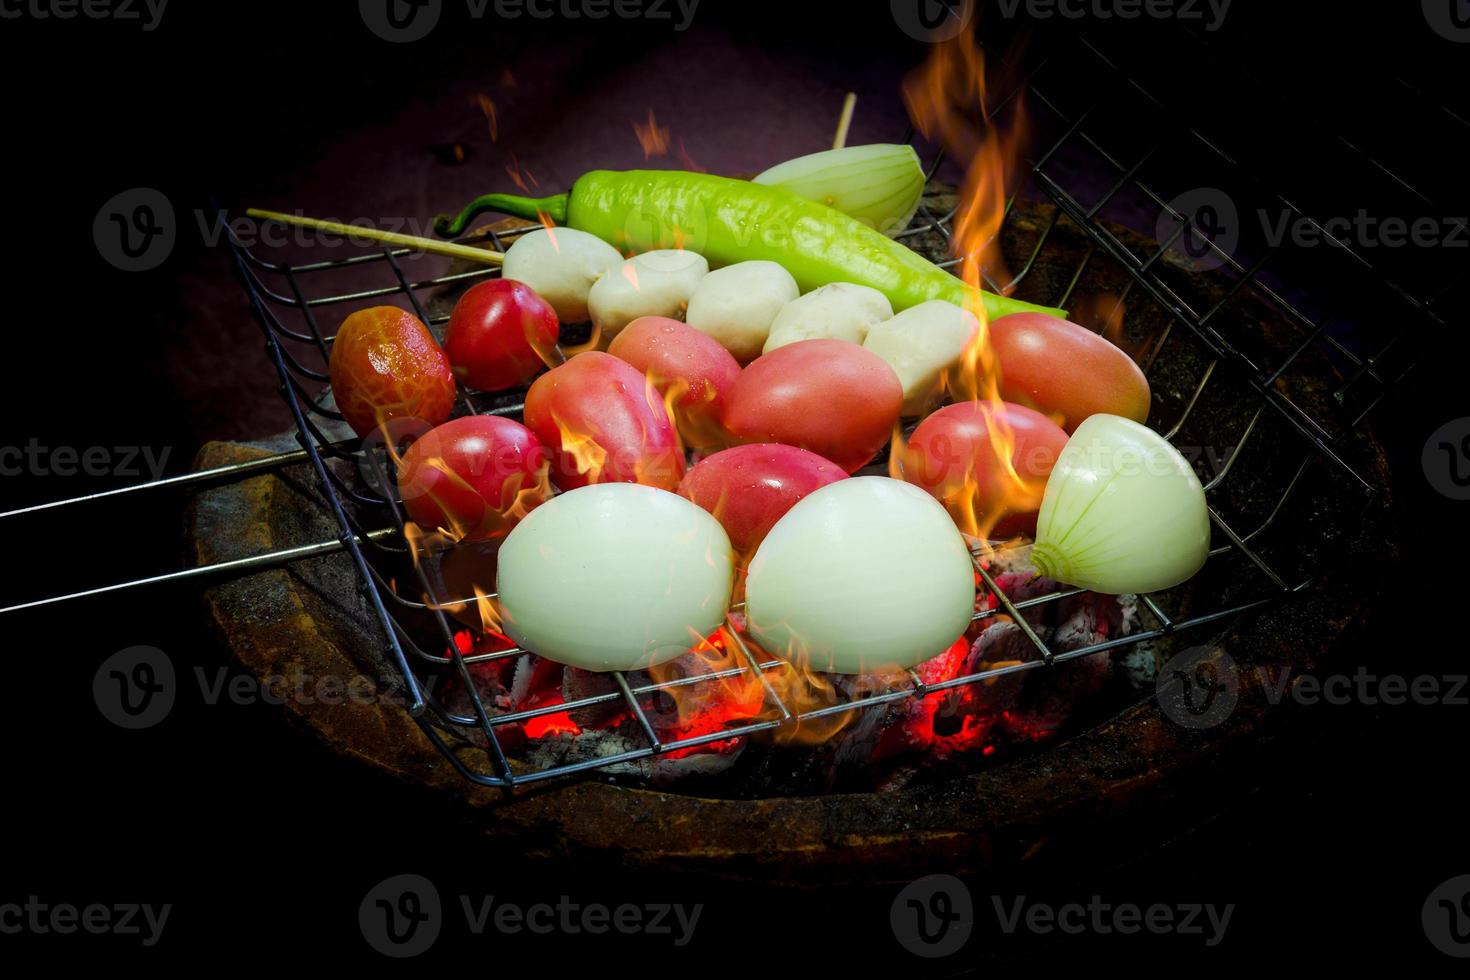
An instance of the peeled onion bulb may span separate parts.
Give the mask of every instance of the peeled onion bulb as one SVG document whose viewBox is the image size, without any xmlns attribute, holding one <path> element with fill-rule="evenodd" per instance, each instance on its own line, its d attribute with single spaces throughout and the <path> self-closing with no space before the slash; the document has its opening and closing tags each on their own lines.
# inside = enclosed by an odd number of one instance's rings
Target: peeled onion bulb
<svg viewBox="0 0 1470 980">
<path fill-rule="evenodd" d="M 594 671 L 643 669 L 683 655 L 721 624 L 725 615 L 733 581 L 733 556 L 726 532 L 710 514 L 673 492 L 627 482 L 588 485 L 556 496 L 530 513 L 507 536 L 499 552 L 497 584 L 505 631 L 516 643 L 556 662 Z"/>
<path fill-rule="evenodd" d="M 752 636 L 769 652 L 810 666 L 814 670 L 850 674 L 911 666 L 938 655 L 964 633 L 974 612 L 975 582 L 969 548 L 942 505 L 924 491 L 905 482 L 883 477 L 858 477 L 838 481 L 815 490 L 798 502 L 776 523 L 759 546 L 748 570 L 745 611 Z"/>
<path fill-rule="evenodd" d="M 1210 522 L 1204 491 L 1192 467 L 1168 441 L 1148 427 L 1116 415 L 1098 414 L 1085 419 L 1066 443 L 1048 480 L 1042 501 L 1032 562 L 1042 574 L 1074 586 L 1106 594 L 1144 593 L 1169 588 L 1190 578 L 1204 565 L 1210 545 Z"/>
</svg>

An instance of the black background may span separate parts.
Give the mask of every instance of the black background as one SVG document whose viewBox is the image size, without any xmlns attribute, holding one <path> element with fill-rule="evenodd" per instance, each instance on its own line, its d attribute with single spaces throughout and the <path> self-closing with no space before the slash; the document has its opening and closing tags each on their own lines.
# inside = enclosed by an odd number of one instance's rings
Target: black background
<svg viewBox="0 0 1470 980">
<path fill-rule="evenodd" d="M 1213 950 L 1184 937 L 1011 938 L 984 931 L 961 953 L 934 964 L 910 958 L 890 938 L 891 887 L 796 893 L 687 880 L 653 880 L 610 868 L 540 869 L 487 847 L 449 803 L 382 780 L 320 750 L 269 707 L 207 706 L 187 697 L 163 725 L 135 734 L 112 728 L 92 706 L 91 674 L 111 652 L 138 643 L 165 648 L 182 669 L 226 666 L 205 635 L 196 591 L 164 588 L 3 618 L 5 813 L 0 901 L 173 903 L 163 942 L 145 951 L 130 937 L 0 936 L 0 956 L 163 958 L 206 965 L 372 964 L 355 919 L 360 897 L 387 874 L 427 874 L 445 896 L 491 894 L 524 904 L 569 893 L 582 902 L 677 901 L 706 905 L 694 942 L 682 950 L 657 937 L 469 936 L 453 927 L 426 960 L 470 969 L 656 971 L 668 968 L 756 975 L 820 965 L 954 972 L 990 964 L 1017 969 L 1084 964 L 1189 972 L 1274 966 L 1454 968 L 1424 940 L 1418 909 L 1434 885 L 1470 870 L 1464 815 L 1466 707 L 1324 708 L 1317 736 L 1268 755 L 1257 794 L 1220 801 L 1221 816 L 1201 827 L 1158 827 L 1159 849 L 1123 863 L 1100 842 L 1095 863 L 970 884 L 985 919 L 991 892 L 1041 899 L 1236 903 L 1227 942 Z M 725 50 L 757 51 L 774 76 L 820 79 L 820 87 L 781 95 L 827 119 L 834 91 L 889 92 L 924 49 L 895 30 L 886 5 L 702 3 L 686 35 L 647 25 L 524 20 L 439 31 L 430 42 L 388 46 L 365 30 L 354 4 L 173 4 L 155 32 L 118 21 L 0 20 L 7 171 L 4 236 L 3 445 L 169 447 L 169 473 L 183 470 L 205 439 L 260 435 L 282 428 L 268 367 L 228 269 L 190 225 L 162 268 L 132 275 L 107 266 L 91 243 L 92 219 L 105 199 L 130 186 L 160 187 L 183 210 L 252 195 L 313 211 L 295 179 L 334 139 L 479 73 L 565 65 L 567 112 L 588 112 L 602 90 L 652 58 L 662 65 L 676 124 L 697 135 L 696 105 L 715 118 L 746 111 L 762 77 L 731 78 L 728 89 L 676 93 L 680 72 Z M 1142 59 L 1178 60 L 1181 77 L 1237 110 L 1232 123 L 1252 165 L 1279 166 L 1262 134 L 1282 124 L 1274 94 L 1367 129 L 1394 124 L 1385 80 L 1406 73 L 1465 119 L 1467 47 L 1429 31 L 1419 5 L 1235 4 L 1215 44 L 1266 81 L 1192 71 L 1168 24 L 1082 22 L 1037 24 L 1036 48 L 1055 30 L 1096 30 Z M 1401 573 L 1370 621 L 1353 630 L 1354 659 L 1403 674 L 1465 674 L 1464 580 L 1465 508 L 1436 494 L 1422 476 L 1419 451 L 1433 429 L 1468 412 L 1457 323 L 1447 335 L 1412 338 L 1429 356 L 1374 416 L 1395 467 Z M 4 524 L 6 603 L 178 567 L 180 499 L 168 494 Z M 1464 127 L 1448 121 L 1441 133 L 1421 131 L 1417 160 L 1453 191 L 1464 175 Z M 11 507 L 133 481 L 47 476 L 0 480 L 0 504 Z M 427 157 L 442 135 L 428 130 L 416 142 L 372 148 L 343 183 L 370 181 L 406 154 Z M 749 166 L 707 146 L 702 161 L 714 170 Z M 619 135 L 646 106 L 618 106 Z M 1438 267 L 1465 266 L 1463 254 L 1424 256 Z M 751 121 L 751 141 L 765 137 L 770 118 Z"/>
</svg>

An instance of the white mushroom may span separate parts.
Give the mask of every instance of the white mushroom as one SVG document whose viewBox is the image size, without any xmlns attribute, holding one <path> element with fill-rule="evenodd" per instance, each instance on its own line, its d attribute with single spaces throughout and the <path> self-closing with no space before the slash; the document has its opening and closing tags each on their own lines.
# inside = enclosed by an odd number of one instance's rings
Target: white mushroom
<svg viewBox="0 0 1470 980">
<path fill-rule="evenodd" d="M 957 363 L 979 329 L 979 324 L 974 314 L 963 308 L 943 300 L 932 300 L 907 309 L 871 328 L 863 346 L 880 356 L 898 375 L 904 390 L 903 416 L 910 417 L 925 414 L 940 399 L 942 372 Z"/>
<path fill-rule="evenodd" d="M 686 250 L 667 249 L 641 253 L 613 267 L 593 283 L 588 295 L 588 305 L 592 321 L 601 332 L 600 345 L 604 348 L 631 320 L 650 315 L 682 318 L 698 285 L 709 274 L 708 262 L 702 255 Z"/>
<path fill-rule="evenodd" d="M 886 296 L 877 290 L 863 285 L 841 282 L 824 285 L 787 303 L 776 316 L 762 352 L 767 353 L 784 345 L 808 339 L 840 339 L 862 344 L 872 326 L 893 316 L 892 306 Z"/>
<path fill-rule="evenodd" d="M 776 262 L 753 260 L 733 264 L 710 273 L 699 285 L 689 303 L 686 322 L 721 343 L 742 365 L 760 356 L 775 317 L 785 305 L 799 296 L 799 288 L 790 273 Z"/>
<path fill-rule="evenodd" d="M 588 319 L 588 292 L 598 277 L 622 262 L 622 256 L 615 248 L 593 235 L 570 228 L 558 227 L 554 229 L 538 229 L 521 236 L 506 250 L 502 270 L 503 277 L 524 283 L 551 305 L 562 323 L 582 322 Z"/>
</svg>

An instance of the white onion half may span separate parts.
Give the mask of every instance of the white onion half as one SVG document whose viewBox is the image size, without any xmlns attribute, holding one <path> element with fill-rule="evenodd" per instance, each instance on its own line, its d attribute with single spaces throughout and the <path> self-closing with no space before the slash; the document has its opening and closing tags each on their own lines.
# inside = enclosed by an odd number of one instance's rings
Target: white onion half
<svg viewBox="0 0 1470 980">
<path fill-rule="evenodd" d="M 1039 572 L 1064 583 L 1107 594 L 1145 593 L 1172 587 L 1192 577 L 1204 565 L 1210 545 L 1210 522 L 1204 491 L 1192 467 L 1168 441 L 1148 427 L 1118 416 L 1099 414 L 1087 418 L 1069 438 L 1048 480 L 1038 519 L 1038 531 L 1031 559 Z"/>
</svg>

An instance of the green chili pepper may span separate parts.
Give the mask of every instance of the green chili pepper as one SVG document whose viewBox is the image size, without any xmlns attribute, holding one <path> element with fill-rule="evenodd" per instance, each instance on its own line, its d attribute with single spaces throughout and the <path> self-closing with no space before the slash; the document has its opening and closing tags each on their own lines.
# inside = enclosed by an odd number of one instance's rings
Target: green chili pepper
<svg viewBox="0 0 1470 980">
<path fill-rule="evenodd" d="M 703 255 L 714 267 L 754 259 L 774 261 L 788 270 L 804 292 L 835 281 L 867 285 L 886 294 L 896 312 L 934 298 L 965 305 L 969 286 L 895 240 L 842 213 L 781 188 L 696 172 L 646 171 L 591 171 L 575 181 L 570 192 L 538 199 L 491 193 L 472 201 L 453 220 L 441 215 L 434 229 L 443 237 L 457 237 L 479 213 L 490 211 L 532 219 L 545 216 L 555 223 L 591 233 L 628 254 L 662 248 L 685 248 Z M 1064 316 L 1066 312 L 984 292 L 980 293 L 990 318 L 1028 311 Z"/>
</svg>

